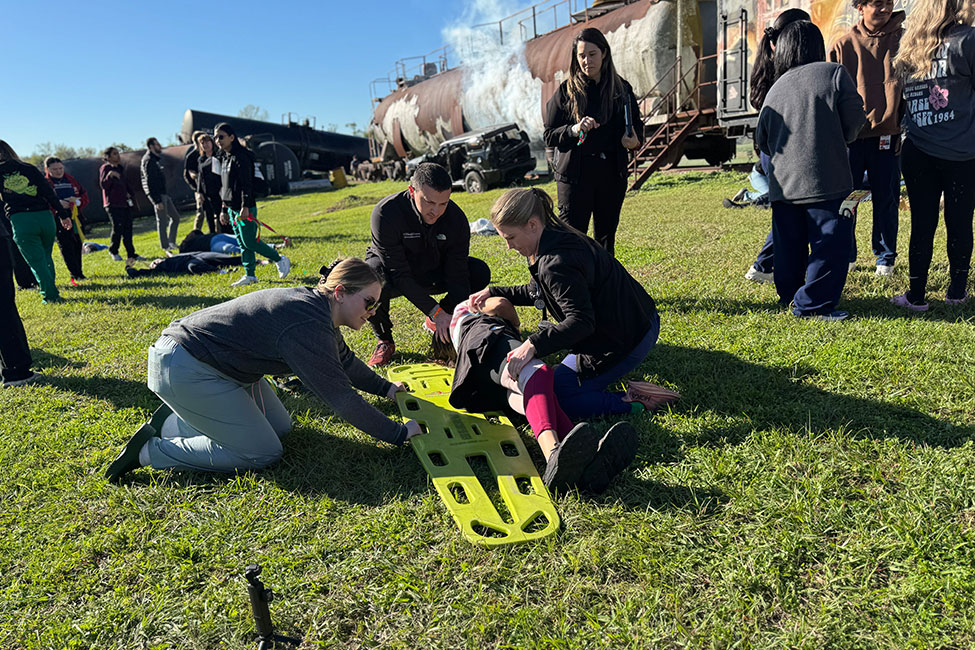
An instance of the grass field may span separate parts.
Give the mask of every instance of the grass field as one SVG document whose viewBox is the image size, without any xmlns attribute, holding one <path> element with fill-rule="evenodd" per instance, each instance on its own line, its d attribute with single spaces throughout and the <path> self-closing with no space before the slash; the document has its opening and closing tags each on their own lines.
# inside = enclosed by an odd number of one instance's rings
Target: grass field
<svg viewBox="0 0 975 650">
<path fill-rule="evenodd" d="M 661 340 L 635 374 L 680 390 L 684 397 L 671 413 L 631 418 L 641 435 L 639 455 L 631 469 L 601 498 L 569 494 L 557 499 L 564 530 L 541 543 L 490 551 L 464 542 L 410 448 L 388 448 L 342 422 L 313 397 L 283 396 L 296 421 L 281 462 L 269 470 L 229 477 L 139 470 L 122 486 L 109 485 L 101 475 L 121 445 L 157 404 L 145 385 L 146 350 L 172 318 L 259 288 L 315 282 L 318 268 L 338 255 L 363 255 L 368 243 L 371 204 L 400 186 L 387 183 L 265 201 L 260 217 L 293 239 L 294 275 L 281 282 L 270 266 L 258 269 L 262 284 L 236 290 L 229 275 L 129 281 L 105 251 L 85 257 L 86 285 L 63 291 L 64 304 L 42 305 L 37 292 L 19 292 L 18 303 L 44 384 L 0 391 L 0 567 L 0 647 L 7 649 L 98 648 L 206 649 L 250 647 L 255 637 L 241 570 L 255 560 L 278 595 L 270 607 L 280 632 L 304 636 L 306 648 L 971 648 L 975 642 L 975 415 L 975 306 L 945 308 L 946 267 L 943 232 L 936 244 L 930 313 L 905 315 L 887 302 L 907 285 L 906 256 L 892 281 L 874 277 L 869 250 L 869 209 L 859 220 L 860 269 L 850 276 L 841 306 L 856 317 L 842 324 L 798 321 L 775 304 L 774 289 L 742 280 L 770 224 L 769 211 L 721 209 L 745 177 L 728 173 L 654 177 L 655 184 L 627 198 L 616 254 L 657 300 L 662 320 Z M 475 237 L 471 251 L 489 262 L 499 283 L 525 281 L 526 264 L 496 237 Z M 400 361 L 422 361 L 429 350 L 415 311 L 400 299 L 393 304 Z M 454 195 L 471 220 L 485 216 L 500 190 L 480 195 Z M 144 256 L 159 250 L 150 223 L 143 219 L 136 246 Z M 367 328 L 346 338 L 360 357 L 368 356 L 374 342 Z M 907 249 L 909 218 L 902 213 L 900 249 Z M 522 310 L 525 328 L 533 328 L 537 311 Z M 101 225 L 92 238 L 105 242 L 107 228 Z M 57 258 L 62 286 L 68 274 Z"/>
</svg>

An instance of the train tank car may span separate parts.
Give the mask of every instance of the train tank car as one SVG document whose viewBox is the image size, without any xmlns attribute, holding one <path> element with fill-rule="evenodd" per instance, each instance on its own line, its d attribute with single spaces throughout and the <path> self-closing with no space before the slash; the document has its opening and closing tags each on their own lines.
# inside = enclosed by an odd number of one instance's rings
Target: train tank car
<svg viewBox="0 0 975 650">
<path fill-rule="evenodd" d="M 180 137 L 184 143 L 189 143 L 193 131 L 202 130 L 212 133 L 215 126 L 223 121 L 231 124 L 237 134 L 248 141 L 249 148 L 256 150 L 260 143 L 272 141 L 285 145 L 295 154 L 302 169 L 307 169 L 325 172 L 340 167 L 347 167 L 353 156 L 357 154 L 360 159 L 365 159 L 369 156 L 368 140 L 362 137 L 322 131 L 305 124 L 291 123 L 285 125 L 188 109 L 184 115 Z"/>
<path fill-rule="evenodd" d="M 684 61 L 689 68 L 702 53 L 701 42 L 714 42 L 714 20 L 702 22 L 700 11 L 702 7 L 714 14 L 714 3 L 689 0 L 639 0 L 632 2 L 606 3 L 614 7 L 586 20 L 572 23 L 513 46 L 483 44 L 464 64 L 410 85 L 406 84 L 378 102 L 369 128 L 379 145 L 389 144 L 400 157 L 434 152 L 441 142 L 469 130 L 486 127 L 499 122 L 517 122 L 528 134 L 536 151 L 542 147 L 542 110 L 546 102 L 567 74 L 572 40 L 578 32 L 587 27 L 599 28 L 610 42 L 617 71 L 630 82 L 639 97 L 668 84 L 657 84 L 670 73 L 680 44 Z M 703 36 L 702 25 L 711 27 L 710 39 Z"/>
</svg>

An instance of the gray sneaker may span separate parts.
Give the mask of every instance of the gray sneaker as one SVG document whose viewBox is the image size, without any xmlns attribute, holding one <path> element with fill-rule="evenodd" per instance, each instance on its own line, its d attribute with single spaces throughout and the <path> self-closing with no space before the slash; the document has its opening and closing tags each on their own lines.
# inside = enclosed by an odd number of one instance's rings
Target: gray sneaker
<svg viewBox="0 0 975 650">
<path fill-rule="evenodd" d="M 123 261 L 123 259 L 119 254 L 115 253 L 111 253 L 111 259 L 114 261 L 118 262 Z"/>
<path fill-rule="evenodd" d="M 258 282 L 258 280 L 255 276 L 245 275 L 235 282 L 231 283 L 230 287 L 231 286 L 238 287 L 250 285 Z"/>
<path fill-rule="evenodd" d="M 42 379 L 42 375 L 36 372 L 32 372 L 29 376 L 22 379 L 4 381 L 0 387 L 5 388 L 9 388 L 27 385 L 35 383 L 41 379 Z"/>
</svg>

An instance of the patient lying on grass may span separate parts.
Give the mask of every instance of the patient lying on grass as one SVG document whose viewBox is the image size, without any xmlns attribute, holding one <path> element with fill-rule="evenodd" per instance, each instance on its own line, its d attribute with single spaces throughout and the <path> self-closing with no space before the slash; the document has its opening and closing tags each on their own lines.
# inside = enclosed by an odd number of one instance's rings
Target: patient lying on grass
<svg viewBox="0 0 975 650">
<path fill-rule="evenodd" d="M 543 482 L 553 491 L 576 487 L 596 493 L 604 492 L 612 479 L 626 468 L 635 458 L 637 445 L 636 432 L 628 422 L 618 422 L 600 439 L 591 426 L 583 422 L 574 426 L 558 404 L 553 387 L 554 370 L 538 359 L 531 359 L 515 378 L 507 372 L 508 355 L 521 345 L 520 320 L 512 303 L 504 298 L 488 298 L 479 313 L 472 312 L 468 301 L 461 302 L 454 310 L 450 326 L 451 341 L 458 357 L 449 400 L 452 406 L 475 412 L 501 410 L 505 404 L 526 417 L 546 460 Z"/>
</svg>

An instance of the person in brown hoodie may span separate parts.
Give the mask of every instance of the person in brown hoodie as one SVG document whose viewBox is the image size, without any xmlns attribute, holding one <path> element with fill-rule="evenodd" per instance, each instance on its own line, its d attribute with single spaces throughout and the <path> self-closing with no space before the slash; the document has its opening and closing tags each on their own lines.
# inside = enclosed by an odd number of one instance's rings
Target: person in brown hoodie
<svg viewBox="0 0 975 650">
<path fill-rule="evenodd" d="M 856 83 L 867 117 L 867 122 L 855 142 L 849 145 L 849 158 L 855 189 L 864 189 L 864 174 L 866 170 L 873 203 L 872 249 L 876 260 L 876 275 L 892 276 L 896 255 L 900 177 L 899 157 L 901 144 L 901 120 L 904 110 L 902 99 L 903 84 L 894 72 L 893 62 L 903 31 L 905 11 L 893 11 L 894 0 L 852 0 L 862 19 L 834 43 L 829 54 L 829 60 L 843 65 Z M 854 268 L 857 255 L 855 235 L 850 253 L 850 271 Z"/>
</svg>

